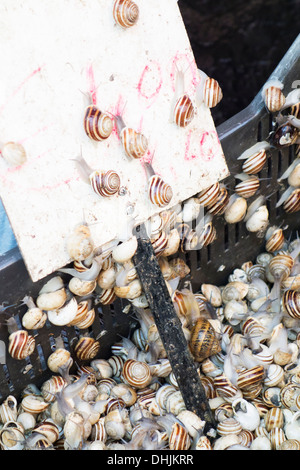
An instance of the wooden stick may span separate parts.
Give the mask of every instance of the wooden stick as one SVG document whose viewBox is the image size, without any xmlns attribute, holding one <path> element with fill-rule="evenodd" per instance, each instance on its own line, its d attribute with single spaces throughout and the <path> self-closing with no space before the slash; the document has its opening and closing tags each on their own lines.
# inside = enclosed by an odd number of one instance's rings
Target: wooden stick
<svg viewBox="0 0 300 470">
<path fill-rule="evenodd" d="M 198 374 L 195 362 L 188 348 L 187 342 L 183 333 L 181 323 L 176 313 L 160 268 L 153 250 L 151 242 L 148 237 L 144 226 L 140 226 L 136 235 L 138 239 L 138 247 L 133 259 L 138 275 L 143 286 L 144 292 L 155 320 L 159 334 L 164 346 L 186 406 L 187 410 L 192 411 L 204 421 L 206 422 L 204 430 L 206 433 L 215 428 L 215 423 L 212 412 L 209 406 L 205 391 Z"/>
</svg>

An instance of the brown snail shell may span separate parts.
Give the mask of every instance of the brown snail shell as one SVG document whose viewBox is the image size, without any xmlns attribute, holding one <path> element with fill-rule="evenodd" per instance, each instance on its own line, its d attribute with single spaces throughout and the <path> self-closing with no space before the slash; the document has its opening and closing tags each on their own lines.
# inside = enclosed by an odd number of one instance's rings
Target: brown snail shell
<svg viewBox="0 0 300 470">
<path fill-rule="evenodd" d="M 203 96 L 204 102 L 206 106 L 210 108 L 214 107 L 222 100 L 223 96 L 222 90 L 217 80 L 216 80 L 212 78 L 207 78 L 204 85 Z"/>
<path fill-rule="evenodd" d="M 264 166 L 267 160 L 267 157 L 266 150 L 264 149 L 257 152 L 246 159 L 242 166 L 242 171 L 247 174 L 256 174 L 260 172 Z"/>
<path fill-rule="evenodd" d="M 82 336 L 78 341 L 75 346 L 74 351 L 78 359 L 83 360 L 90 360 L 94 358 L 97 354 L 98 353 L 100 348 L 100 344 L 99 341 L 95 340 L 94 338 Z"/>
<path fill-rule="evenodd" d="M 274 84 L 265 89 L 264 96 L 265 104 L 269 111 L 272 112 L 276 112 L 280 110 L 285 103 L 285 97 L 281 89 L 277 84 L 277 86 Z"/>
<path fill-rule="evenodd" d="M 188 433 L 185 427 L 178 423 L 174 423 L 172 427 L 172 429 L 171 433 L 169 437 L 169 446 L 170 450 L 188 450 L 191 444 L 191 441 Z"/>
<path fill-rule="evenodd" d="M 289 196 L 285 201 L 283 205 L 283 209 L 288 213 L 292 213 L 296 212 L 300 210 L 300 188 L 296 188 Z"/>
<path fill-rule="evenodd" d="M 148 182 L 148 194 L 150 202 L 155 206 L 162 207 L 166 206 L 170 203 L 173 196 L 173 192 L 171 186 L 163 180 L 160 176 L 156 175 L 152 175 Z"/>
<path fill-rule="evenodd" d="M 113 7 L 113 16 L 116 23 L 123 28 L 129 28 L 136 24 L 138 20 L 139 16 L 139 9 L 136 3 L 131 0 L 116 0 Z"/>
<path fill-rule="evenodd" d="M 212 214 L 213 215 L 220 215 L 224 213 L 229 202 L 229 194 L 226 188 L 221 186 L 219 194 L 213 203 L 208 205 L 207 208 L 208 212 Z"/>
<path fill-rule="evenodd" d="M 247 369 L 243 371 L 238 374 L 237 383 L 238 388 L 243 389 L 257 383 L 262 382 L 264 375 L 264 367 L 262 366 L 254 366 L 253 368 Z"/>
<path fill-rule="evenodd" d="M 90 175 L 90 179 L 91 185 L 96 194 L 102 197 L 109 197 L 119 192 L 121 184 L 119 175 L 113 170 L 105 171 L 95 171 Z"/>
<path fill-rule="evenodd" d="M 131 359 L 125 361 L 123 367 L 121 375 L 122 380 L 127 384 L 135 388 L 140 389 L 144 388 L 149 385 L 152 380 L 151 370 L 148 364 L 144 362 L 138 361 Z"/>
<path fill-rule="evenodd" d="M 32 354 L 35 349 L 35 340 L 33 336 L 29 335 L 26 330 L 18 330 L 10 334 L 8 341 L 9 341 L 8 349 L 9 353 L 14 359 L 21 360 Z"/>
<path fill-rule="evenodd" d="M 266 246 L 266 251 L 273 253 L 273 252 L 278 251 L 283 247 L 285 240 L 283 232 L 284 231 L 280 228 L 275 228 L 275 229 L 271 227 L 267 232 L 266 235 L 266 243 L 265 248 Z"/>
<path fill-rule="evenodd" d="M 84 119 L 84 129 L 88 137 L 93 140 L 97 141 L 101 141 L 107 139 L 111 135 L 113 128 L 113 122 L 111 118 L 108 114 L 101 112 L 95 105 L 91 105 L 86 108 Z"/>
<path fill-rule="evenodd" d="M 203 318 L 199 318 L 196 322 L 192 330 L 191 336 L 189 344 L 192 353 L 197 361 L 200 362 L 209 357 L 221 351 L 220 343 L 217 337 L 214 329 L 211 325 L 209 321 Z"/>
<path fill-rule="evenodd" d="M 291 317 L 296 319 L 300 319 L 300 292 L 293 290 L 289 289 L 284 292 L 282 299 L 282 305 L 286 313 Z"/>
<path fill-rule="evenodd" d="M 180 127 L 185 127 L 193 120 L 195 113 L 194 107 L 192 102 L 188 95 L 184 93 L 177 101 L 174 108 L 174 122 Z"/>
<path fill-rule="evenodd" d="M 247 178 L 246 178 L 236 185 L 234 190 L 236 194 L 245 198 L 249 198 L 253 196 L 258 190 L 260 185 L 259 178 L 253 175 L 252 177 L 252 175 Z"/>
<path fill-rule="evenodd" d="M 270 144 L 278 148 L 284 148 L 289 146 L 295 144 L 299 134 L 298 129 L 291 124 L 289 123 L 285 123 L 278 127 L 276 131 L 272 134 L 270 136 Z"/>
<path fill-rule="evenodd" d="M 294 263 L 292 256 L 282 253 L 278 254 L 272 258 L 269 264 L 269 270 L 272 276 L 276 279 L 286 280 L 289 276 Z"/>
<path fill-rule="evenodd" d="M 216 200 L 220 192 L 220 183 L 216 182 L 218 183 L 216 183 L 201 191 L 197 196 L 198 199 L 201 205 L 205 206 L 204 207 L 214 203 Z"/>
</svg>

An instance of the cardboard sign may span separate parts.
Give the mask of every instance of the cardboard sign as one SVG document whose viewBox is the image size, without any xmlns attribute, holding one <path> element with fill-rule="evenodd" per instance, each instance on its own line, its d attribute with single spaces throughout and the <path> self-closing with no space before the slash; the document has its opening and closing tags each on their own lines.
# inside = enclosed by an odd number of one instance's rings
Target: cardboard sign
<svg viewBox="0 0 300 470">
<path fill-rule="evenodd" d="M 132 216 L 141 223 L 162 210 L 150 203 L 147 194 L 147 178 L 143 162 L 150 162 L 155 172 L 171 185 L 174 194 L 168 208 L 190 197 L 229 174 L 209 108 L 203 105 L 197 107 L 195 117 L 187 127 L 181 129 L 170 119 L 178 70 L 184 72 L 185 91 L 193 101 L 200 79 L 195 61 L 176 0 L 135 0 L 139 8 L 139 20 L 133 27 L 125 29 L 116 24 L 112 13 L 115 0 L 26 0 L 2 0 L 0 4 L 0 54 L 2 71 L 0 85 L 0 141 L 4 144 L 10 141 L 22 143 L 28 158 L 23 165 L 10 166 L 0 157 L 0 194 L 30 276 L 34 282 L 53 272 L 71 261 L 66 250 L 66 239 L 77 224 L 84 222 L 89 224 L 95 246 L 100 246 L 120 236 Z M 115 125 L 109 139 L 97 143 L 88 137 L 82 125 L 88 97 L 102 111 L 108 112 L 112 116 L 121 115 L 126 125 L 144 134 L 148 141 L 148 150 L 141 159 L 131 159 L 125 154 Z M 115 170 L 121 179 L 121 192 L 113 196 L 104 198 L 97 195 L 83 179 L 74 161 L 81 154 L 92 170 Z"/>
</svg>

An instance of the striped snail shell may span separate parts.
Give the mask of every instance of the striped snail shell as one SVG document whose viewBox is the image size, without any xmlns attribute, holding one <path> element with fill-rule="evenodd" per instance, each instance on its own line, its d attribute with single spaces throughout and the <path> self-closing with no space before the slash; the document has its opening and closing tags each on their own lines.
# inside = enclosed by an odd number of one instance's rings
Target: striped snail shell
<svg viewBox="0 0 300 470">
<path fill-rule="evenodd" d="M 265 148 L 261 150 L 248 157 L 245 161 L 242 166 L 242 170 L 244 173 L 251 174 L 256 174 L 260 172 L 264 166 L 267 160 L 267 156 Z"/>
<path fill-rule="evenodd" d="M 286 99 L 282 91 L 284 85 L 278 80 L 269 80 L 264 86 L 262 90 L 262 96 L 264 100 L 266 106 L 269 111 L 273 113 L 280 110 L 284 106 Z"/>
<path fill-rule="evenodd" d="M 115 117 L 118 134 L 121 140 L 123 148 L 127 156 L 133 158 L 138 159 L 142 157 L 146 152 L 148 148 L 148 141 L 146 137 L 142 133 L 138 132 L 133 129 L 126 126 L 121 116 L 117 115 Z"/>
<path fill-rule="evenodd" d="M 238 395 L 242 395 L 242 392 L 233 384 L 232 383 L 224 373 L 223 373 L 215 377 L 214 378 L 214 385 L 218 396 L 223 397 L 226 401 L 233 402 L 233 400 L 235 400 Z"/>
<path fill-rule="evenodd" d="M 113 303 L 116 299 L 117 297 L 114 291 L 114 288 L 109 288 L 111 289 L 102 289 L 100 293 L 97 297 L 100 303 L 104 305 L 107 305 Z"/>
<path fill-rule="evenodd" d="M 296 319 L 300 319 L 300 292 L 299 292 L 295 290 L 289 289 L 284 292 L 282 299 L 282 305 L 285 312 L 291 317 Z"/>
<path fill-rule="evenodd" d="M 201 205 L 205 207 L 215 202 L 220 192 L 220 184 L 221 183 L 217 182 L 205 189 L 200 192 L 197 196 L 198 199 Z"/>
<path fill-rule="evenodd" d="M 35 340 L 33 336 L 29 335 L 26 330 L 18 330 L 12 333 L 11 333 L 8 339 L 9 342 L 8 347 L 9 354 L 15 359 L 20 360 L 24 359 L 28 356 L 32 354 L 35 349 Z"/>
<path fill-rule="evenodd" d="M 269 270 L 271 274 L 275 279 L 279 279 L 284 280 L 288 278 L 290 274 L 292 268 L 294 264 L 294 260 L 291 256 L 286 253 L 280 253 L 278 254 L 272 258 L 269 264 Z"/>
<path fill-rule="evenodd" d="M 196 100 L 198 107 L 203 103 L 210 108 L 214 107 L 221 101 L 223 97 L 223 93 L 218 81 L 214 79 L 209 77 L 202 71 L 198 69 L 199 74 L 201 79 L 200 83 L 197 87 L 196 92 Z"/>
<path fill-rule="evenodd" d="M 288 213 L 292 213 L 296 212 L 300 210 L 300 188 L 295 188 L 290 195 L 285 201 L 283 205 L 283 209 Z"/>
<path fill-rule="evenodd" d="M 113 16 L 116 23 L 123 28 L 129 28 L 136 24 L 138 20 L 139 16 L 139 9 L 137 4 L 131 0 L 116 0 L 113 7 Z"/>
<path fill-rule="evenodd" d="M 196 249 L 196 247 L 198 243 L 198 238 L 197 234 L 194 229 L 191 228 L 189 224 L 183 223 L 178 226 L 177 225 L 177 230 L 180 236 L 180 241 L 179 248 L 181 252 L 191 251 L 192 250 Z"/>
<path fill-rule="evenodd" d="M 63 377 L 59 375 L 55 376 L 53 375 L 51 378 L 44 382 L 41 388 L 41 392 L 44 399 L 47 402 L 53 403 L 56 399 L 56 396 L 55 396 L 58 392 L 62 391 L 63 388 L 67 386 L 67 381 Z"/>
<path fill-rule="evenodd" d="M 163 251 L 164 251 L 168 244 L 168 237 L 164 231 L 161 231 L 159 234 L 152 238 L 151 237 L 151 242 L 154 253 L 157 256 L 162 255 Z"/>
<path fill-rule="evenodd" d="M 152 175 L 148 181 L 148 194 L 150 202 L 154 205 L 158 207 L 162 207 L 166 206 L 170 203 L 173 196 L 173 192 L 171 186 L 163 180 L 160 176 L 156 175 Z"/>
<path fill-rule="evenodd" d="M 89 138 L 95 141 L 102 141 L 106 139 L 111 135 L 113 128 L 113 122 L 111 118 L 108 114 L 104 113 L 94 105 L 91 105 L 86 108 L 84 119 L 84 129 L 86 133 Z"/>
<path fill-rule="evenodd" d="M 268 432 L 275 428 L 282 428 L 284 424 L 284 415 L 282 409 L 278 407 L 271 407 L 267 412 L 264 417 L 264 421 L 266 428 Z"/>
<path fill-rule="evenodd" d="M 147 363 L 131 359 L 127 359 L 124 363 L 121 375 L 122 380 L 129 385 L 135 388 L 140 389 L 144 388 L 149 385 L 152 380 L 151 369 Z"/>
<path fill-rule="evenodd" d="M 104 171 L 98 172 L 100 171 L 95 171 L 90 175 L 90 179 L 91 185 L 96 194 L 103 197 L 109 197 L 119 192 L 120 186 L 120 178 L 118 174 L 113 170 L 109 170 L 105 172 Z"/>
<path fill-rule="evenodd" d="M 266 243 L 265 247 L 267 252 L 274 253 L 272 252 L 278 251 L 283 247 L 285 240 L 282 229 L 272 226 L 274 227 L 271 227 L 267 230 L 265 238 L 266 238 Z"/>
<path fill-rule="evenodd" d="M 242 430 L 242 425 L 233 417 L 228 417 L 220 422 L 217 426 L 217 431 L 219 435 L 223 436 L 231 434 L 239 434 Z"/>
<path fill-rule="evenodd" d="M 94 358 L 97 354 L 99 351 L 100 347 L 100 343 L 93 338 L 82 336 L 78 341 L 75 346 L 74 351 L 76 355 L 79 360 L 90 360 Z"/>
<path fill-rule="evenodd" d="M 254 384 L 262 382 L 264 375 L 264 368 L 262 365 L 258 365 L 243 371 L 238 374 L 237 383 L 237 387 L 241 389 L 242 390 Z"/>
<path fill-rule="evenodd" d="M 26 152 L 22 144 L 14 142 L 8 142 L 3 145 L 3 146 L 0 151 L 0 154 L 6 161 L 10 166 L 18 166 L 23 164 L 26 162 L 27 158 Z"/>
<path fill-rule="evenodd" d="M 213 215 L 220 215 L 224 213 L 229 203 L 229 194 L 226 188 L 221 186 L 219 194 L 213 203 L 209 204 L 207 207 L 208 212 L 212 214 Z"/>
<path fill-rule="evenodd" d="M 193 119 L 195 114 L 194 107 L 192 101 L 188 95 L 184 94 L 177 100 L 175 105 L 174 108 L 174 122 L 180 127 L 186 127 Z"/>
<path fill-rule="evenodd" d="M 172 450 L 187 450 L 190 448 L 191 444 L 191 440 L 187 431 L 184 426 L 183 426 L 179 423 L 175 422 L 172 427 L 172 429 L 169 438 L 169 449 Z"/>
<path fill-rule="evenodd" d="M 248 175 L 245 173 L 240 173 L 242 174 L 235 175 L 235 178 L 241 179 L 241 182 L 236 184 L 234 190 L 236 194 L 243 197 L 247 199 L 248 198 L 252 197 L 258 190 L 260 186 L 259 178 L 256 176 Z"/>
<path fill-rule="evenodd" d="M 198 235 L 198 245 L 199 249 L 200 249 L 205 246 L 209 245 L 215 241 L 217 237 L 217 232 L 215 227 L 213 226 L 212 221 L 210 221 L 205 224 L 203 229 L 201 233 L 199 234 Z"/>
<path fill-rule="evenodd" d="M 189 345 L 192 353 L 197 361 L 200 362 L 206 358 L 216 354 L 221 351 L 220 343 L 217 337 L 214 329 L 208 320 L 204 318 L 199 318 L 196 322 L 192 330 Z"/>
</svg>

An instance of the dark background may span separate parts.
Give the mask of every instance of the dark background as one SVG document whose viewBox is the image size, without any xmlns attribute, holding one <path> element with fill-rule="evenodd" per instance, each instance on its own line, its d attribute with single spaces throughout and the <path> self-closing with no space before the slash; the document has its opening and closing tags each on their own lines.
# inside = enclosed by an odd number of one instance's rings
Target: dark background
<svg viewBox="0 0 300 470">
<path fill-rule="evenodd" d="M 197 65 L 201 69 L 209 76 L 218 80 L 223 92 L 223 98 L 217 107 L 211 110 L 216 125 L 220 124 L 247 106 L 259 91 L 299 33 L 300 0 L 179 0 L 178 4 L 186 27 Z"/>
</svg>

